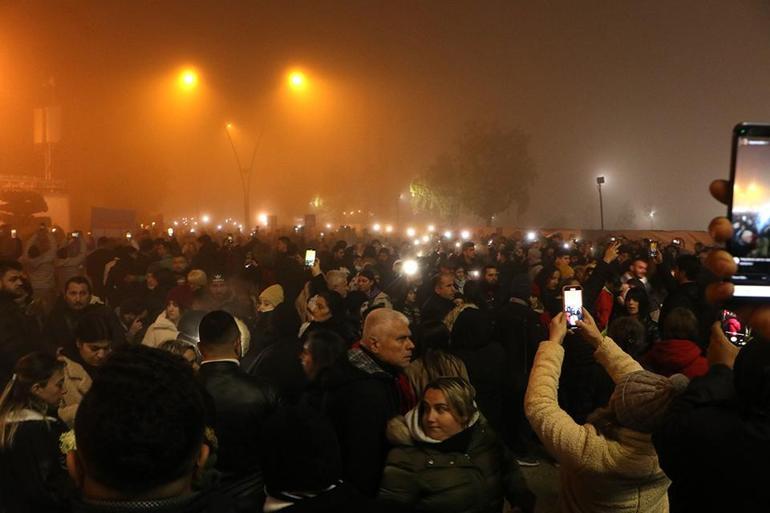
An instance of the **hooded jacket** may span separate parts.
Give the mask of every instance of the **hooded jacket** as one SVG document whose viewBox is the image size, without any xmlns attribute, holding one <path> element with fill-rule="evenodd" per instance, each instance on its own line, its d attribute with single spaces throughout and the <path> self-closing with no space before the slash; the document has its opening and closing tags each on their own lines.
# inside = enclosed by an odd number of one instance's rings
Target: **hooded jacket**
<svg viewBox="0 0 770 513">
<path fill-rule="evenodd" d="M 691 378 L 704 375 L 708 372 L 708 361 L 702 356 L 700 347 L 694 341 L 683 339 L 671 339 L 655 343 L 644 358 L 643 363 L 653 371 L 667 377 L 679 373 Z"/>
<path fill-rule="evenodd" d="M 64 393 L 60 407 L 58 411 L 59 418 L 73 428 L 76 413 L 79 404 L 92 385 L 92 378 L 83 366 L 73 359 L 63 355 L 61 358 L 65 363 L 64 372 Z"/>
<path fill-rule="evenodd" d="M 724 365 L 713 365 L 706 375 L 693 379 L 686 391 L 672 402 L 666 423 L 652 436 L 662 467 L 672 481 L 670 496 L 672 512 L 725 512 L 737 513 L 766 511 L 770 502 L 770 489 L 767 485 L 767 462 L 770 458 L 770 346 L 766 340 L 758 338 L 744 346 L 737 356 L 733 371 Z"/>
<path fill-rule="evenodd" d="M 527 488 L 512 457 L 504 448 L 483 417 L 476 413 L 465 430 L 445 441 L 434 440 L 425 434 L 420 425 L 419 407 L 416 407 L 404 416 L 392 419 L 388 424 L 387 437 L 394 447 L 388 455 L 379 493 L 380 500 L 423 512 L 459 513 L 482 512 L 496 513 L 502 511 L 504 495 L 513 506 L 520 506 L 525 511 L 531 511 L 534 504 L 534 498 Z"/>
</svg>

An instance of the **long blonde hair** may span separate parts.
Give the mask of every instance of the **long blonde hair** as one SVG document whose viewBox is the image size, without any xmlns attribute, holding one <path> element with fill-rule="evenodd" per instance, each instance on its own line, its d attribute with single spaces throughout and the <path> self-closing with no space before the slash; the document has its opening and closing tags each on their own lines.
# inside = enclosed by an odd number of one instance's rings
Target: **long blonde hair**
<svg viewBox="0 0 770 513">
<path fill-rule="evenodd" d="M 14 419 L 23 409 L 33 409 L 45 413 L 46 406 L 32 393 L 31 388 L 36 384 L 45 385 L 56 371 L 63 368 L 64 364 L 54 356 L 43 352 L 34 352 L 24 356 L 17 361 L 14 368 L 14 374 L 6 385 L 0 398 L 0 451 L 10 448 L 19 425 Z"/>
</svg>

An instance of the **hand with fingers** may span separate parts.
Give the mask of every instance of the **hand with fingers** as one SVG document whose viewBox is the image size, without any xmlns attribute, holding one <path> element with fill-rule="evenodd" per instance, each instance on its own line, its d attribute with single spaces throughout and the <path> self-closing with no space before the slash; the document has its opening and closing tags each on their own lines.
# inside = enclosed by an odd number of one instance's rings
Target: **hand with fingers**
<svg viewBox="0 0 770 513">
<path fill-rule="evenodd" d="M 705 262 L 706 267 L 721 281 L 709 285 L 706 290 L 706 299 L 713 304 L 720 304 L 730 299 L 734 292 L 734 285 L 727 280 L 737 271 L 737 266 L 731 254 L 723 249 L 714 249 L 708 255 Z M 770 304 L 747 304 L 740 307 L 736 313 L 751 325 L 753 330 L 765 338 L 770 338 Z M 725 243 L 732 237 L 733 231 L 732 224 L 727 217 L 717 217 L 712 220 L 708 228 L 709 233 L 714 240 L 719 243 Z M 727 206 L 730 196 L 730 183 L 725 180 L 715 180 L 710 185 L 711 196 Z"/>
</svg>

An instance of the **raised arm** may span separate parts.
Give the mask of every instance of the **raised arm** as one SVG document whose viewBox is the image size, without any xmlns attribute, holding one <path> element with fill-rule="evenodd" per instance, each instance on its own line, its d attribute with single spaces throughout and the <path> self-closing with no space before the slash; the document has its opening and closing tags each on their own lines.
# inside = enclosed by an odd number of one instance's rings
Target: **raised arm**
<svg viewBox="0 0 770 513">
<path fill-rule="evenodd" d="M 563 464 L 572 468 L 583 468 L 589 461 L 602 462 L 605 458 L 585 458 L 586 453 L 594 455 L 600 451 L 606 451 L 607 442 L 590 424 L 579 425 L 558 405 L 558 386 L 564 354 L 562 343 L 566 330 L 566 321 L 562 312 L 551 321 L 550 339 L 541 343 L 536 355 L 525 397 L 525 413 L 534 431 L 550 453 Z"/>
<path fill-rule="evenodd" d="M 610 376 L 614 383 L 618 383 L 627 374 L 638 371 L 643 369 L 641 365 L 629 355 L 622 350 L 611 338 L 601 335 L 593 319 L 588 311 L 584 309 L 584 320 L 578 322 L 581 335 L 584 339 L 595 348 L 594 358 L 601 364 Z"/>
</svg>

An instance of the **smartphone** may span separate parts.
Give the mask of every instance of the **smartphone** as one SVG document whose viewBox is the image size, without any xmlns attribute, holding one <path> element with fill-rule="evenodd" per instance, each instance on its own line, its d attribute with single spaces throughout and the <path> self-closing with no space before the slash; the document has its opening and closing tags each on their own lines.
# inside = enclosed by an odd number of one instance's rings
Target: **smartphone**
<svg viewBox="0 0 770 513">
<path fill-rule="evenodd" d="M 173 237 L 174 235 L 174 229 L 172 228 L 168 228 L 167 231 L 168 237 Z"/>
<path fill-rule="evenodd" d="M 563 309 L 567 319 L 567 323 L 570 328 L 574 328 L 577 327 L 577 321 L 583 320 L 583 313 L 582 309 L 583 305 L 582 296 L 583 290 L 581 286 L 575 285 L 569 285 L 564 287 L 563 288 Z"/>
<path fill-rule="evenodd" d="M 678 238 L 676 238 L 672 240 L 672 244 L 676 246 L 681 246 L 682 242 L 682 240 Z"/>
<path fill-rule="evenodd" d="M 720 314 L 720 322 L 721 328 L 727 339 L 733 344 L 739 347 L 746 345 L 751 340 L 751 329 L 743 323 L 738 318 L 736 314 L 728 310 L 722 310 Z"/>
<path fill-rule="evenodd" d="M 737 265 L 737 271 L 732 278 L 735 288 L 733 297 L 736 302 L 767 301 L 770 296 L 770 125 L 766 124 L 741 123 L 734 128 L 732 140 L 731 174 L 730 179 L 730 200 L 728 204 L 728 217 L 731 221 L 734 233 L 727 247 L 734 257 Z"/>
<path fill-rule="evenodd" d="M 316 259 L 316 250 L 312 249 L 307 249 L 305 253 L 305 257 L 304 262 L 306 268 L 308 268 L 312 267 Z"/>
<path fill-rule="evenodd" d="M 15 229 L 11 229 L 11 237 L 15 239 L 17 236 L 17 230 Z"/>
<path fill-rule="evenodd" d="M 649 248 L 650 256 L 653 257 L 657 256 L 658 246 L 658 242 L 653 240 L 649 242 Z"/>
<path fill-rule="evenodd" d="M 73 231 L 75 232 L 71 232 L 73 233 L 71 234 L 73 238 L 79 238 L 80 234 L 81 233 L 77 231 Z"/>
</svg>

